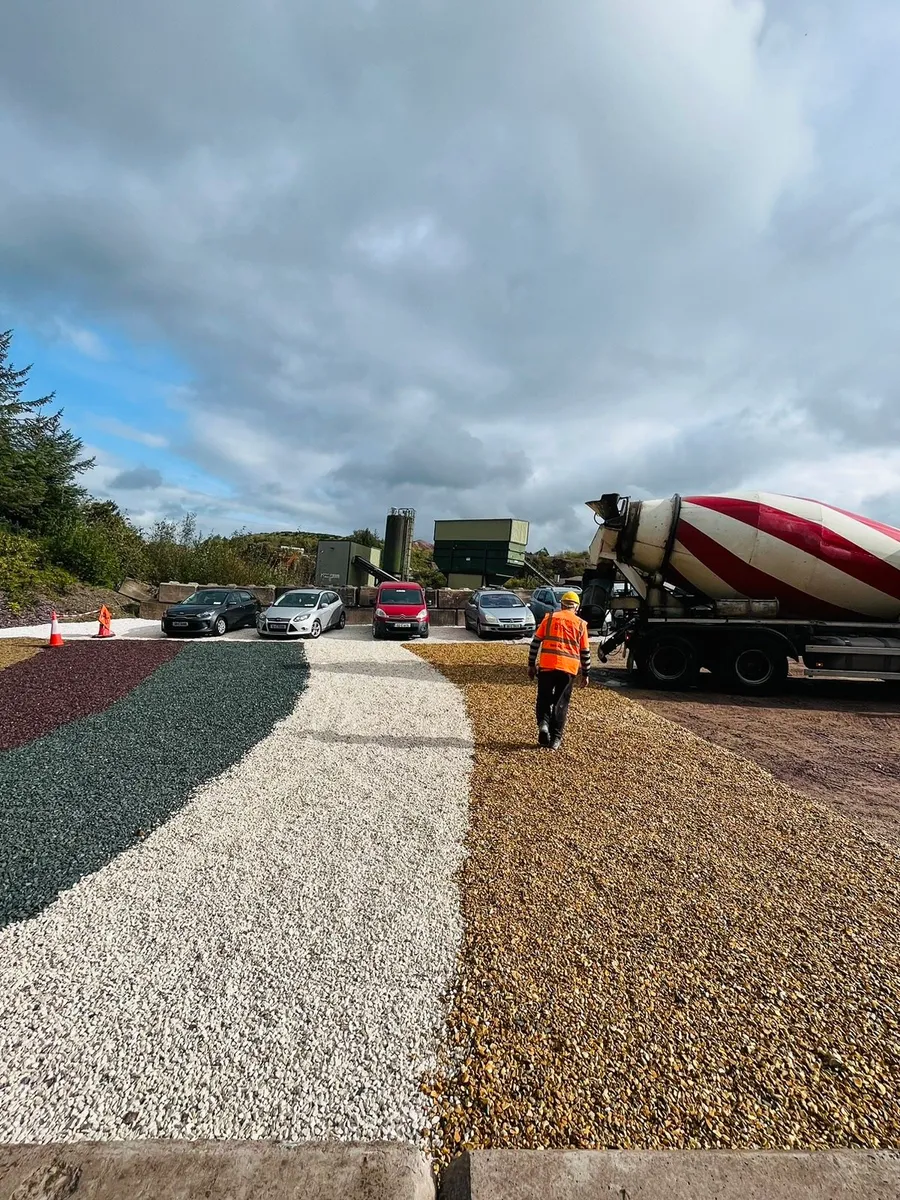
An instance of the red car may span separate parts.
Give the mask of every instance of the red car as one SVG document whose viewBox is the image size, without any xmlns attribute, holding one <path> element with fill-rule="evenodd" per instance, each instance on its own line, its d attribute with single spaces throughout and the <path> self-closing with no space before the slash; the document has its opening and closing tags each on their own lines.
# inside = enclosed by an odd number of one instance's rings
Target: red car
<svg viewBox="0 0 900 1200">
<path fill-rule="evenodd" d="M 396 632 L 410 636 L 428 637 L 430 628 L 428 610 L 423 589 L 419 584 L 410 582 L 385 582 L 379 585 L 376 597 L 373 624 L 373 638 L 383 638 L 389 633 Z"/>
</svg>

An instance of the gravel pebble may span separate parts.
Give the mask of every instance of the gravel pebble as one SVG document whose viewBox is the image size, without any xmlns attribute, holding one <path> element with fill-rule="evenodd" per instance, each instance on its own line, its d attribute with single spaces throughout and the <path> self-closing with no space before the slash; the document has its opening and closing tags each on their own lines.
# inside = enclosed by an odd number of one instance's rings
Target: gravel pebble
<svg viewBox="0 0 900 1200">
<path fill-rule="evenodd" d="M 159 621 L 139 618 L 113 618 L 111 625 L 114 633 L 119 636 L 143 636 L 162 637 Z M 39 622 L 21 626 L 0 627 L 0 641 L 10 638 L 19 638 L 23 636 L 34 637 L 46 645 L 50 636 L 50 617 L 49 611 L 45 619 Z M 97 618 L 82 621 L 68 620 L 60 623 L 60 630 L 66 645 L 69 641 L 92 639 L 98 632 L 99 625 Z"/>
<path fill-rule="evenodd" d="M 307 648 L 312 667 L 308 689 L 287 716 L 231 769 L 196 789 L 186 806 L 34 918 L 9 926 L 0 936 L 0 1139 L 35 1141 L 136 1137 L 421 1140 L 428 1105 L 418 1082 L 433 1067 L 461 933 L 456 882 L 466 829 L 471 736 L 460 694 L 447 682 L 396 644 L 322 639 Z M 223 701 L 223 689 L 203 690 L 204 672 L 232 651 L 271 664 L 276 649 L 302 658 L 301 647 L 221 645 L 190 646 L 164 672 L 195 670 L 194 713 L 199 723 Z M 261 670 L 258 687 L 244 675 L 234 689 L 251 712 L 273 680 Z M 160 714 L 159 704 L 147 704 L 140 715 L 145 728 Z M 117 707 L 148 694 L 162 670 Z M 146 796 L 158 791 L 152 775 L 142 771 Z"/>
<path fill-rule="evenodd" d="M 29 641 L 23 640 L 0 641 L 0 670 L 13 666 L 35 656 L 38 652 L 39 647 Z M 0 711 L 3 711 L 2 702 L 0 700 Z M 0 737 L 2 737 L 2 729 L 0 729 Z"/>
<path fill-rule="evenodd" d="M 62 726 L 38 741 L 0 754 L 0 924 L 35 914 L 65 890 L 147 835 L 185 805 L 193 788 L 232 765 L 291 709 L 306 680 L 305 660 L 299 647 L 251 645 L 187 646 L 183 650 L 163 644 L 122 643 L 116 646 L 84 646 L 51 651 L 0 676 L 0 693 L 7 678 L 38 666 L 34 689 L 26 698 L 31 716 L 38 721 L 44 668 L 51 700 L 68 700 L 77 716 L 87 695 L 102 699 L 105 688 L 114 691 L 126 680 L 133 682 L 155 662 L 164 664 L 105 711 Z M 61 694 L 51 686 L 62 679 L 67 685 Z M 120 672 L 104 674 L 115 660 Z M 64 716 L 61 707 L 53 707 L 57 720 Z M 76 663 L 74 674 L 63 664 Z"/>
<path fill-rule="evenodd" d="M 0 675 L 0 711 L 4 714 L 0 726 L 0 751 L 25 744 L 43 736 L 57 727 L 102 711 L 123 697 L 159 667 L 174 658 L 181 646 L 162 642 L 115 642 L 107 645 L 75 644 L 46 650 L 35 658 L 33 649 L 28 656 L 31 661 L 23 662 L 13 671 Z M 0 655 L 5 653 L 7 644 L 0 642 Z"/>
<path fill-rule="evenodd" d="M 564 749 L 556 754 L 534 748 L 533 688 L 526 683 L 523 651 L 462 645 L 416 648 L 464 690 L 476 740 L 468 856 L 461 876 L 465 937 L 442 1069 L 425 1083 L 437 1123 L 434 1146 L 444 1159 L 461 1147 L 823 1148 L 831 1146 L 892 1147 L 900 1137 L 900 861 L 839 817 L 777 782 L 763 770 L 603 688 L 575 694 Z"/>
</svg>

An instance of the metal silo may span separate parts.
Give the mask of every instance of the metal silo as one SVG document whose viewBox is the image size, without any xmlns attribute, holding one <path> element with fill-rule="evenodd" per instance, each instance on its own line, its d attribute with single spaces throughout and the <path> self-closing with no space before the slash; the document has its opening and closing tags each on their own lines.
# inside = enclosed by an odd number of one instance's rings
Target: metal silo
<svg viewBox="0 0 900 1200">
<path fill-rule="evenodd" d="M 392 508 L 386 520 L 384 546 L 382 557 L 382 568 L 399 579 L 409 579 L 411 547 L 415 515 L 415 510 Z"/>
</svg>

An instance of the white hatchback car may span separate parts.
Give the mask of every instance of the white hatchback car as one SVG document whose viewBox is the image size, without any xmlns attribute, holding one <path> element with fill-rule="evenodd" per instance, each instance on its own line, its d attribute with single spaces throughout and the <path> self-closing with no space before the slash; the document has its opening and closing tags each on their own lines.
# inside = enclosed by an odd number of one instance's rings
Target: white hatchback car
<svg viewBox="0 0 900 1200">
<path fill-rule="evenodd" d="M 259 614 L 257 621 L 257 632 L 261 638 L 318 637 L 331 628 L 343 628 L 346 624 L 346 612 L 340 598 L 335 591 L 313 588 L 298 588 L 286 592 L 277 598 L 273 604 Z"/>
</svg>

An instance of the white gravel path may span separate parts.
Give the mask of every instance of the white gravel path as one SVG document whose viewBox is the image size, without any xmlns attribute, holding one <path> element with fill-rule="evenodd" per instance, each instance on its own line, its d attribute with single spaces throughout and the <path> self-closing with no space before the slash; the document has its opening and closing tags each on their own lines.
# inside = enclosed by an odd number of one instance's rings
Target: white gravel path
<svg viewBox="0 0 900 1200">
<path fill-rule="evenodd" d="M 72 889 L 38 917 L 0 930 L 0 1142 L 143 1137 L 418 1140 L 425 1111 L 416 1087 L 438 1041 L 461 928 L 456 880 L 466 828 L 471 736 L 460 693 L 400 645 L 351 637 L 308 644 L 311 684 L 291 715 L 229 772 L 198 789 L 185 810 L 148 838 Z"/>
<path fill-rule="evenodd" d="M 136 618 L 113 619 L 110 626 L 118 637 L 156 640 L 164 638 L 159 621 Z M 94 638 L 99 627 L 96 621 L 63 623 L 60 627 L 64 641 L 80 641 Z M 367 623 L 362 625 L 349 625 L 343 630 L 333 629 L 323 636 L 324 640 L 372 640 L 371 625 Z M 478 641 L 477 636 L 462 627 L 433 626 L 430 636 L 432 641 Z M 223 642 L 238 640 L 259 641 L 255 628 L 247 628 L 228 632 L 221 638 L 203 638 L 191 637 L 173 639 L 188 642 L 201 641 L 205 644 L 219 644 Z M 46 624 L 34 626 L 1 628 L 0 638 L 18 638 L 37 637 L 49 640 L 50 625 Z"/>
<path fill-rule="evenodd" d="M 129 635 L 146 632 L 153 628 L 162 636 L 159 621 L 136 618 L 118 618 L 111 622 L 112 629 L 118 635 Z M 60 628 L 64 641 L 72 639 L 79 640 L 95 636 L 99 628 L 97 618 L 90 621 L 76 622 L 60 622 Z M 45 622 L 38 625 L 0 628 L 0 638 L 39 637 L 49 640 L 50 632 L 50 622 Z"/>
</svg>

